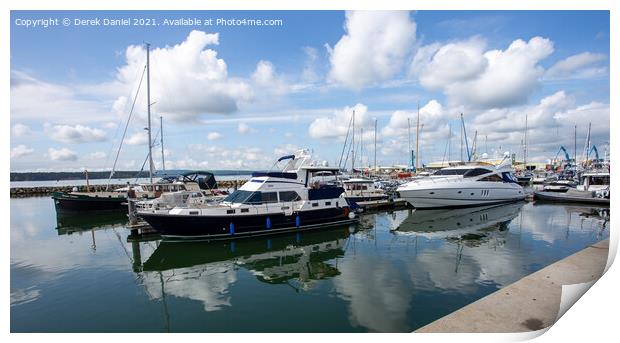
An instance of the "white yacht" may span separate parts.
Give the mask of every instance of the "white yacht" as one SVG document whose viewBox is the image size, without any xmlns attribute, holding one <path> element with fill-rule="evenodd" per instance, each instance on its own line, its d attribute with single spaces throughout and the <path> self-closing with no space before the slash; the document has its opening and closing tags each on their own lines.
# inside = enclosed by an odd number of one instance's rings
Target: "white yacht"
<svg viewBox="0 0 620 343">
<path fill-rule="evenodd" d="M 524 189 L 517 182 L 512 172 L 512 168 L 509 159 L 496 166 L 486 163 L 473 163 L 441 169 L 431 176 L 411 181 L 401 186 L 397 190 L 398 195 L 417 209 L 432 208 L 448 208 L 486 205 L 523 200 L 525 196 Z"/>
<path fill-rule="evenodd" d="M 147 222 L 165 238 L 181 238 L 225 239 L 241 236 L 262 235 L 280 232 L 319 228 L 331 225 L 346 224 L 355 221 L 345 197 L 343 188 L 332 184 L 325 184 L 320 182 L 321 177 L 314 177 L 329 172 L 335 175 L 340 169 L 336 167 L 320 166 L 312 162 L 311 156 L 307 150 L 300 150 L 296 154 L 281 157 L 278 162 L 288 160 L 281 172 L 254 173 L 251 179 L 240 188 L 218 203 L 188 203 L 184 206 L 178 206 L 171 209 L 138 209 L 137 214 Z"/>
<path fill-rule="evenodd" d="M 610 187 L 610 173 L 607 171 L 589 171 L 591 172 L 586 172 L 581 175 L 581 181 L 577 188 L 578 190 L 583 191 L 590 191 L 600 193 L 606 191 L 608 196 Z"/>
</svg>

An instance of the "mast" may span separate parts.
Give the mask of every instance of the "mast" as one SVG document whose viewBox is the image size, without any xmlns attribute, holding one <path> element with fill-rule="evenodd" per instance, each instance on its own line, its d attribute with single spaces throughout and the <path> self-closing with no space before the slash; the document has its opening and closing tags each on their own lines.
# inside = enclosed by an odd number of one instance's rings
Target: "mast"
<svg viewBox="0 0 620 343">
<path fill-rule="evenodd" d="M 353 110 L 352 117 L 352 142 L 351 146 L 352 150 L 351 172 L 353 175 L 354 171 L 355 153 L 355 110 Z"/>
<path fill-rule="evenodd" d="M 150 44 L 145 42 L 146 48 L 146 55 L 147 77 L 147 105 L 148 127 L 147 129 L 148 133 L 148 146 L 149 154 L 148 152 L 149 166 L 149 175 L 150 183 L 153 183 L 153 170 L 152 149 L 151 126 L 151 113 L 150 90 Z"/>
<path fill-rule="evenodd" d="M 363 127 L 359 130 L 361 131 L 360 136 L 360 167 L 363 168 L 363 137 L 364 139 L 363 133 L 364 135 Z"/>
<path fill-rule="evenodd" d="M 377 120 L 375 117 L 374 128 L 374 168 L 376 172 L 377 166 L 377 162 L 376 158 L 377 154 L 376 145 L 377 125 Z"/>
<path fill-rule="evenodd" d="M 449 129 L 448 146 L 448 161 L 451 161 L 451 141 L 452 137 L 451 124 L 452 123 L 448 122 Z"/>
<path fill-rule="evenodd" d="M 461 125 L 460 136 L 460 161 L 463 162 L 463 128 Z M 461 114 L 461 120 L 462 118 L 462 112 Z"/>
<path fill-rule="evenodd" d="M 574 130 L 574 161 L 575 167 L 577 164 L 577 125 L 575 125 Z"/>
<path fill-rule="evenodd" d="M 416 143 L 415 162 L 415 171 L 417 174 L 417 172 L 419 165 L 419 139 L 420 119 L 420 115 L 419 104 L 418 102 L 417 109 L 417 114 L 416 133 Z"/>
<path fill-rule="evenodd" d="M 525 120 L 525 124 L 524 141 L 524 171 L 527 170 L 526 162 L 527 160 L 527 139 L 528 121 L 528 116 L 526 112 Z"/>
<path fill-rule="evenodd" d="M 165 167 L 164 148 L 163 127 L 163 118 L 164 117 L 160 116 L 160 137 L 161 147 L 162 165 L 162 170 L 165 171 Z"/>
<path fill-rule="evenodd" d="M 411 155 L 412 154 L 411 141 L 411 137 L 410 128 L 411 130 L 410 118 L 408 118 L 408 153 L 410 161 L 410 166 L 413 166 L 413 159 Z"/>
<path fill-rule="evenodd" d="M 471 156 L 470 151 L 468 146 L 467 133 L 465 127 L 464 119 L 463 118 L 463 114 L 461 113 L 462 132 L 462 133 L 464 136 L 464 140 L 465 142 L 468 159 L 468 162 L 472 161 L 471 160 Z"/>
<path fill-rule="evenodd" d="M 584 150 L 585 160 L 586 166 L 589 159 L 590 148 L 591 138 L 591 123 L 590 121 L 588 128 L 588 132 L 586 140 Z"/>
</svg>

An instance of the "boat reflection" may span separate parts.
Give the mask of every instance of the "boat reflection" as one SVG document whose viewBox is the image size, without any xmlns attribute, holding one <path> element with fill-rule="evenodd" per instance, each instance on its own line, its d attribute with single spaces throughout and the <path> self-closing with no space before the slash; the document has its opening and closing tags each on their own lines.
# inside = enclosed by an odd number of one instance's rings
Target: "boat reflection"
<svg viewBox="0 0 620 343">
<path fill-rule="evenodd" d="M 185 242 L 161 241 L 145 262 L 141 264 L 141 268 L 134 268 L 152 298 L 163 299 L 167 294 L 202 301 L 205 311 L 215 311 L 230 305 L 229 287 L 237 281 L 239 268 L 246 269 L 260 281 L 269 284 L 287 284 L 297 292 L 310 290 L 318 280 L 335 277 L 340 274 L 336 263 L 330 262 L 344 256 L 348 238 L 355 230 L 355 226 L 341 226 L 333 229 L 286 234 L 265 238 L 249 238 L 230 241 L 200 242 Z M 132 244 L 134 256 L 139 258 L 141 253 L 139 244 Z"/>
<path fill-rule="evenodd" d="M 57 224 L 56 228 L 58 235 L 68 235 L 91 230 L 95 230 L 117 226 L 125 224 L 128 222 L 127 214 L 120 212 L 109 212 L 105 213 L 71 213 L 67 214 L 59 213 L 56 214 Z"/>
<path fill-rule="evenodd" d="M 485 236 L 484 231 L 492 231 L 496 230 L 503 231 L 507 230 L 510 222 L 517 217 L 525 202 L 510 203 L 512 204 L 452 209 L 414 211 L 406 218 L 392 232 L 396 234 L 412 234 L 422 236 L 429 238 L 449 238 L 473 239 L 480 238 Z"/>
</svg>

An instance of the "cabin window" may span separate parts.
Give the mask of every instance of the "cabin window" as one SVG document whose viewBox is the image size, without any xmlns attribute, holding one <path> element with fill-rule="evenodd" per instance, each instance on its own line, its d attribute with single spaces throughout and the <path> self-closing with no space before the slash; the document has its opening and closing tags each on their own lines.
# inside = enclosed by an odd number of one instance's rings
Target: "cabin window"
<svg viewBox="0 0 620 343">
<path fill-rule="evenodd" d="M 330 206 L 331 204 L 331 202 L 325 202 L 325 204 L 326 206 Z"/>
<path fill-rule="evenodd" d="M 240 211 L 241 213 L 245 213 L 249 212 L 249 209 L 245 208 L 244 208 L 240 209 Z"/>
<path fill-rule="evenodd" d="M 485 181 L 498 182 L 502 182 L 503 180 L 500 176 L 496 174 L 492 174 L 492 175 L 487 176 L 480 179 L 477 181 Z"/>
<path fill-rule="evenodd" d="M 228 209 L 226 213 L 229 214 L 234 214 L 235 212 L 235 210 L 233 209 L 229 210 Z"/>
<path fill-rule="evenodd" d="M 610 178 L 607 176 L 603 177 L 589 177 L 589 185 L 609 185 L 610 183 Z"/>
<path fill-rule="evenodd" d="M 318 207 L 319 205 L 319 203 L 312 203 L 312 207 Z"/>
<path fill-rule="evenodd" d="M 462 175 L 471 169 L 443 169 L 434 173 L 433 175 L 443 176 L 450 175 Z"/>
<path fill-rule="evenodd" d="M 264 192 L 261 194 L 262 198 L 262 202 L 265 203 L 278 203 L 277 192 Z"/>
<path fill-rule="evenodd" d="M 480 168 L 473 168 L 475 169 L 468 170 L 464 175 L 465 178 L 479 176 L 481 175 L 490 173 L 491 171 L 486 169 Z"/>
<path fill-rule="evenodd" d="M 301 200 L 301 198 L 297 192 L 293 191 L 282 191 L 284 192 L 279 192 L 280 201 L 282 202 L 297 201 Z"/>
</svg>

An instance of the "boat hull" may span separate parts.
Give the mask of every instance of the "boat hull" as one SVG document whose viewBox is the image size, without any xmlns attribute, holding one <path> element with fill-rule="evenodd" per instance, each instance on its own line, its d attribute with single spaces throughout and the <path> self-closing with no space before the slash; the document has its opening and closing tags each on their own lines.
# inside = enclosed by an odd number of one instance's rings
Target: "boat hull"
<svg viewBox="0 0 620 343">
<path fill-rule="evenodd" d="M 349 209 L 345 207 L 305 211 L 287 215 L 280 213 L 253 215 L 233 216 L 215 215 L 211 216 L 205 215 L 181 215 L 154 213 L 138 213 L 141 217 L 157 231 L 162 237 L 170 239 L 229 239 L 238 237 L 263 235 L 289 231 L 315 229 L 328 226 L 344 224 L 355 221 L 349 218 Z"/>
<path fill-rule="evenodd" d="M 558 202 L 571 203 L 593 204 L 602 205 L 610 205 L 610 198 L 583 197 L 585 196 L 572 196 L 568 193 L 548 192 L 535 192 L 533 197 L 537 200 Z"/>
<path fill-rule="evenodd" d="M 451 185 L 447 187 L 426 187 L 403 189 L 398 190 L 399 197 L 405 199 L 411 205 L 417 209 L 442 208 L 455 208 L 490 205 L 520 201 L 525 199 L 525 193 L 522 187 L 509 183 L 484 187 L 478 186 L 472 183 L 471 185 Z"/>
<path fill-rule="evenodd" d="M 83 196 L 71 196 L 70 194 L 62 193 L 54 193 L 52 196 L 55 206 L 58 211 L 69 211 L 73 212 L 80 211 L 118 211 L 127 210 L 126 199 L 122 197 L 118 198 L 95 197 Z"/>
</svg>

